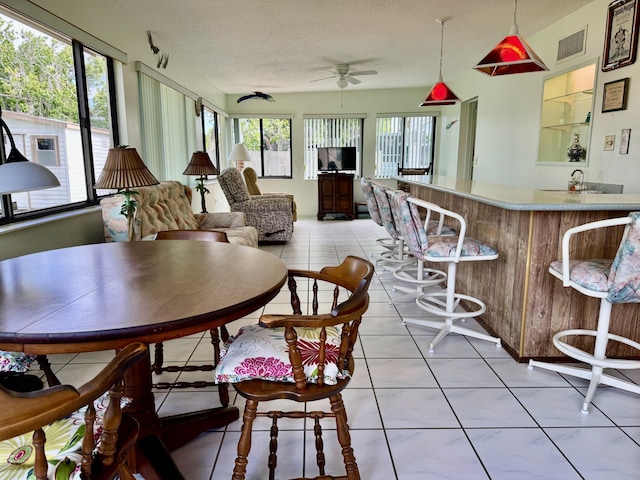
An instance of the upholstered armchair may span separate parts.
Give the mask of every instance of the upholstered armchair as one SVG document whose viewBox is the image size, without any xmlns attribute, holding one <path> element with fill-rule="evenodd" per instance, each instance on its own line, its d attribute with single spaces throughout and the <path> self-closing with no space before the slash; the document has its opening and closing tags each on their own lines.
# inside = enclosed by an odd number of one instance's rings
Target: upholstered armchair
<svg viewBox="0 0 640 480">
<path fill-rule="evenodd" d="M 215 230 L 224 231 L 227 235 L 229 242 L 242 245 L 257 247 L 258 233 L 255 228 L 247 225 L 245 221 L 245 215 L 241 212 L 221 212 L 197 214 L 193 212 L 191 204 L 192 198 L 191 188 L 177 181 L 167 181 L 153 186 L 136 188 L 136 193 L 132 197 L 137 203 L 134 225 L 134 240 L 154 239 L 158 231 L 173 230 Z M 115 195 L 101 200 L 105 237 L 106 241 L 126 241 L 128 237 L 128 220 L 119 212 L 124 199 L 123 195 Z"/>
<path fill-rule="evenodd" d="M 287 241 L 291 239 L 293 231 L 293 202 L 291 197 L 278 195 L 274 196 L 267 195 L 251 196 L 243 180 L 240 172 L 235 168 L 226 168 L 218 177 L 219 183 L 233 212 L 244 212 L 247 224 L 254 227 L 258 230 L 258 241 Z"/>
<path fill-rule="evenodd" d="M 285 196 L 291 198 L 292 202 L 293 210 L 293 221 L 296 222 L 297 220 L 297 209 L 293 194 L 282 192 L 268 192 L 262 193 L 257 183 L 257 173 L 254 169 L 250 167 L 245 167 L 242 172 L 244 179 L 246 185 L 249 193 L 252 197 L 256 195 L 265 196 Z"/>
</svg>

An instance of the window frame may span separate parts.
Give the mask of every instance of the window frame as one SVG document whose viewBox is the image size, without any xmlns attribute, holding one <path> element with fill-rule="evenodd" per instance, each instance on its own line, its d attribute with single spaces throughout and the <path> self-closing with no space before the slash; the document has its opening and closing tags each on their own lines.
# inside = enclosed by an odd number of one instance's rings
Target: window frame
<svg viewBox="0 0 640 480">
<path fill-rule="evenodd" d="M 103 53 L 101 46 L 108 52 L 116 52 L 111 47 L 59 19 L 51 17 L 47 12 L 36 7 L 30 13 L 29 18 L 20 12 L 5 6 L 0 6 L 0 14 L 38 32 L 68 45 L 71 49 L 78 107 L 78 123 L 84 172 L 85 200 L 57 205 L 21 212 L 14 211 L 12 194 L 1 194 L 2 212 L 0 216 L 0 225 L 6 225 L 30 219 L 40 218 L 63 212 L 71 211 L 96 205 L 104 195 L 98 196 L 93 186 L 96 180 L 94 168 L 88 87 L 84 59 L 85 51 L 90 51 L 106 59 L 106 85 L 108 96 L 108 106 L 110 117 L 109 135 L 113 145 L 119 144 L 117 115 L 117 107 L 114 68 L 114 58 L 108 53 Z M 98 46 L 96 49 L 73 38 L 76 32 L 85 40 Z M 60 147 L 59 138 L 56 138 L 56 162 L 60 165 Z M 3 143 L 0 161 L 4 161 L 7 153 Z M 47 19 L 56 25 L 56 29 L 41 19 Z M 37 134 L 33 137 L 47 137 L 56 135 Z M 119 59 L 126 59 L 126 55 L 120 52 Z M 34 154 L 31 161 L 37 162 L 37 158 Z"/>
<path fill-rule="evenodd" d="M 427 169 L 428 172 L 433 172 L 435 161 L 436 127 L 439 116 L 436 112 L 426 112 L 424 113 L 407 113 L 381 114 L 376 117 L 376 150 L 374 178 L 379 179 L 389 178 L 399 174 L 404 169 Z M 407 125 L 408 119 L 426 118 L 429 117 L 432 119 L 431 123 L 429 149 L 429 165 L 405 165 L 409 148 L 410 147 L 407 143 Z M 379 156 L 383 150 L 379 145 L 380 131 L 380 120 L 390 119 L 401 122 L 400 137 L 402 142 L 396 154 L 400 154 L 400 161 L 396 163 L 397 167 L 395 173 L 384 174 L 380 173 L 382 169 L 381 165 L 385 163 L 395 163 L 393 162 L 381 162 Z"/>
<path fill-rule="evenodd" d="M 366 116 L 362 114 L 338 114 L 334 115 L 304 115 L 303 121 L 304 137 L 304 180 L 317 180 L 318 174 L 317 148 L 322 147 L 356 147 L 356 169 L 354 172 L 354 178 L 360 178 L 363 170 L 363 151 L 364 121 Z M 333 136 L 328 139 L 326 138 L 321 139 L 315 138 L 313 139 L 307 122 L 310 120 L 316 121 L 321 120 L 334 122 L 338 120 L 353 120 L 358 122 L 358 129 L 357 136 L 348 136 L 347 141 L 338 141 L 338 138 L 345 140 L 342 132 L 336 133 L 336 129 L 334 125 L 325 126 L 327 136 L 333 131 Z"/>
<path fill-rule="evenodd" d="M 232 119 L 232 126 L 231 124 L 233 144 L 241 143 L 240 132 L 240 120 L 258 120 L 260 133 L 260 160 L 261 166 L 258 178 L 283 179 L 293 179 L 293 158 L 292 149 L 293 127 L 292 116 L 288 115 L 281 116 L 275 115 L 260 116 L 244 115 L 235 115 L 231 117 Z M 289 127 L 289 175 L 265 175 L 265 151 L 269 151 L 265 146 L 264 140 L 265 138 L 263 124 L 264 120 L 284 120 L 288 121 Z"/>
</svg>

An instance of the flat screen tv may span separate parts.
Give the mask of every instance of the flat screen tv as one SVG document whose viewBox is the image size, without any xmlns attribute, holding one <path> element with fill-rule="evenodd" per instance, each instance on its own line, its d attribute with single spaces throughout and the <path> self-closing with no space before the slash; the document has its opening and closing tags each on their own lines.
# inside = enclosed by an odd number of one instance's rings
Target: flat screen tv
<svg viewBox="0 0 640 480">
<path fill-rule="evenodd" d="M 356 171 L 356 147 L 320 147 L 317 149 L 318 153 L 318 171 L 323 172 L 352 171 Z"/>
</svg>

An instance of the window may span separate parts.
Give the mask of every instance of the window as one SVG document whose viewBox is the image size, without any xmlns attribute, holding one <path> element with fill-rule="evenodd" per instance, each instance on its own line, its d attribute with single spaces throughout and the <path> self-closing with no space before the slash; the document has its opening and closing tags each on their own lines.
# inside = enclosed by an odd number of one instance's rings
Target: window
<svg viewBox="0 0 640 480">
<path fill-rule="evenodd" d="M 34 152 L 33 161 L 42 165 L 49 167 L 59 166 L 59 160 L 57 144 L 57 137 L 33 137 L 34 143 Z"/>
<path fill-rule="evenodd" d="M 141 155 L 147 166 L 158 180 L 179 180 L 188 185 L 189 180 L 183 173 L 194 151 L 199 150 L 203 147 L 197 145 L 194 100 L 186 89 L 172 82 L 144 64 L 137 62 L 135 67 L 139 73 L 140 99 L 143 145 Z"/>
<path fill-rule="evenodd" d="M 203 105 L 201 114 L 204 145 L 204 149 L 209 155 L 212 162 L 220 172 L 219 149 L 220 129 L 218 113 Z"/>
<path fill-rule="evenodd" d="M 376 159 L 375 178 L 388 178 L 398 174 L 400 168 L 405 169 L 426 169 L 431 171 L 434 155 L 435 116 L 424 115 L 420 116 L 386 116 L 377 118 L 376 127 Z"/>
<path fill-rule="evenodd" d="M 115 95 L 113 91 L 113 59 L 94 50 L 80 42 L 23 17 L 18 13 L 0 8 L 0 43 L 2 47 L 2 68 L 0 72 L 0 101 L 3 119 L 8 125 L 18 149 L 26 158 L 49 168 L 60 181 L 61 187 L 2 195 L 2 224 L 27 218 L 94 204 L 97 200 L 93 185 L 103 166 L 109 147 L 114 144 Z M 58 22 L 58 28 L 66 29 L 64 22 Z M 93 38 L 85 33 L 85 39 L 90 42 Z M 103 45 L 96 38 L 96 45 Z"/>
<path fill-rule="evenodd" d="M 317 117 L 306 117 L 304 120 L 304 131 L 305 137 L 304 141 L 305 161 L 305 179 L 316 179 L 318 171 L 318 147 L 356 147 L 356 163 L 357 167 L 355 172 L 356 176 L 360 176 L 361 166 L 362 138 L 362 133 L 364 117 L 339 117 L 335 118 Z"/>
<path fill-rule="evenodd" d="M 291 127 L 291 118 L 233 118 L 233 133 L 234 143 L 244 143 L 251 156 L 251 161 L 244 163 L 244 167 L 252 167 L 257 173 L 259 177 L 269 177 L 292 178 Z"/>
</svg>

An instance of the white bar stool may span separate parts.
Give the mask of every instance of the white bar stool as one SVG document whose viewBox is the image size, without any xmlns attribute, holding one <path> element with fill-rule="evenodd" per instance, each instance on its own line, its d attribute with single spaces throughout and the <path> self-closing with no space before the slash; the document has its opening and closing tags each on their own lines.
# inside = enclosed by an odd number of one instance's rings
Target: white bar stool
<svg viewBox="0 0 640 480">
<path fill-rule="evenodd" d="M 406 294 L 394 299 L 391 303 L 399 302 L 408 298 L 415 298 L 423 294 L 425 288 L 443 283 L 446 279 L 446 273 L 440 270 L 425 267 L 424 261 L 418 258 L 413 253 L 406 257 L 407 261 L 393 272 L 394 278 L 401 281 L 409 284 L 410 286 L 393 284 L 393 292 L 400 291 Z M 381 185 L 374 185 L 374 193 L 382 217 L 385 222 L 385 225 L 389 225 L 403 241 L 404 246 L 404 237 L 400 235 L 398 223 L 401 221 L 392 210 L 390 203 L 389 194 L 395 191 L 388 187 Z"/>
<path fill-rule="evenodd" d="M 563 281 L 563 286 L 573 288 L 585 295 L 601 300 L 596 330 L 574 329 L 560 331 L 554 335 L 552 341 L 556 348 L 566 355 L 581 362 L 591 365 L 591 370 L 582 368 L 533 360 L 529 360 L 529 367 L 538 367 L 585 379 L 590 381 L 586 396 L 581 409 L 586 414 L 599 384 L 609 385 L 627 391 L 640 394 L 640 385 L 604 373 L 604 368 L 621 369 L 640 369 L 640 360 L 608 358 L 606 352 L 609 341 L 615 341 L 627 345 L 640 352 L 640 343 L 609 332 L 611 310 L 613 303 L 640 303 L 640 212 L 632 212 L 626 217 L 611 219 L 588 223 L 569 229 L 564 235 L 562 245 L 562 260 L 553 262 L 549 269 L 550 273 Z M 578 233 L 618 225 L 627 225 L 615 258 L 611 260 L 594 259 L 588 260 L 576 260 L 570 258 L 570 242 L 573 235 Z M 586 336 L 595 337 L 595 344 L 592 352 L 583 350 L 568 343 L 566 338 L 572 336 Z"/>
<path fill-rule="evenodd" d="M 498 253 L 492 248 L 479 241 L 466 236 L 466 222 L 462 216 L 431 203 L 411 197 L 404 191 L 393 191 L 390 196 L 391 207 L 396 210 L 396 217 L 401 219 L 399 229 L 413 254 L 420 260 L 437 263 L 447 263 L 447 286 L 445 292 L 428 292 L 421 295 L 415 301 L 419 307 L 432 315 L 443 316 L 445 320 L 437 320 L 405 318 L 403 323 L 411 323 L 438 329 L 438 333 L 430 345 L 430 352 L 450 332 L 489 341 L 501 347 L 501 339 L 454 323 L 456 321 L 478 316 L 485 312 L 486 306 L 481 300 L 455 291 L 457 266 L 459 262 L 494 260 L 498 258 Z M 459 226 L 458 235 L 450 235 L 429 237 L 424 228 L 429 222 L 434 213 L 440 216 L 453 218 Z M 462 300 L 477 307 L 470 312 L 457 308 Z M 426 217 L 423 223 L 418 211 L 418 205 L 426 210 Z"/>
</svg>

